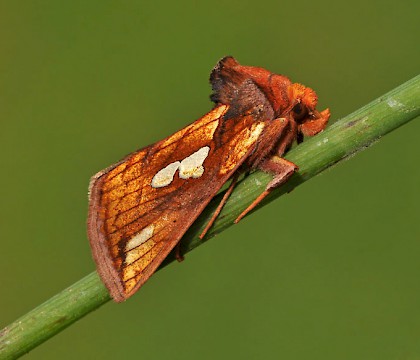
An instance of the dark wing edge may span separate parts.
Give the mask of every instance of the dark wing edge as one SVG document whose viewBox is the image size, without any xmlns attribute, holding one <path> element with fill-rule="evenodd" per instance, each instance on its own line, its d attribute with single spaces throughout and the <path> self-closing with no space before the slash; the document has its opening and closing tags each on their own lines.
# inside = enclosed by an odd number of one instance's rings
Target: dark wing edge
<svg viewBox="0 0 420 360">
<path fill-rule="evenodd" d="M 100 277 L 104 283 L 110 294 L 115 301 L 120 302 L 126 299 L 122 295 L 124 291 L 119 275 L 113 265 L 113 260 L 110 254 L 106 240 L 106 237 L 102 234 L 101 230 L 103 222 L 99 217 L 102 176 L 106 174 L 119 164 L 115 164 L 110 167 L 99 172 L 91 178 L 89 186 L 89 202 L 87 226 L 87 232 L 94 260 Z"/>
</svg>

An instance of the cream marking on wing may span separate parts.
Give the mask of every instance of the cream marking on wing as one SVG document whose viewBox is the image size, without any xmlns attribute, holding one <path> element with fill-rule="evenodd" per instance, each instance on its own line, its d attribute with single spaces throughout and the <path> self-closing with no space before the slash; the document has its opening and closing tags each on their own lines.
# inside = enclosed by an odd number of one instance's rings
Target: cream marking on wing
<svg viewBox="0 0 420 360">
<path fill-rule="evenodd" d="M 127 243 L 124 250 L 129 251 L 137 247 L 142 244 L 148 240 L 153 236 L 154 230 L 154 225 L 152 224 L 144 228 L 127 242 Z"/>
<path fill-rule="evenodd" d="M 129 265 L 138 260 L 155 246 L 156 243 L 152 240 L 154 239 L 150 239 L 141 245 L 129 251 L 126 256 L 125 261 L 125 265 Z"/>
<path fill-rule="evenodd" d="M 229 156 L 221 166 L 219 172 L 222 176 L 230 171 L 236 166 L 238 162 L 249 150 L 255 143 L 262 132 L 264 128 L 264 123 L 262 122 L 260 123 L 254 123 L 250 129 L 246 128 L 239 135 L 239 137 L 245 139 L 241 142 L 237 143 L 235 147 L 231 149 Z"/>
<path fill-rule="evenodd" d="M 156 173 L 151 182 L 151 186 L 155 188 L 165 187 L 166 186 L 170 184 L 173 180 L 174 175 L 177 170 L 180 166 L 181 162 L 177 161 L 167 165 L 167 166 Z"/>
<path fill-rule="evenodd" d="M 194 178 L 198 178 L 202 176 L 204 172 L 204 168 L 202 165 L 204 161 L 207 157 L 211 147 L 205 146 L 192 154 L 181 161 L 179 168 L 179 177 L 183 179 Z"/>
</svg>

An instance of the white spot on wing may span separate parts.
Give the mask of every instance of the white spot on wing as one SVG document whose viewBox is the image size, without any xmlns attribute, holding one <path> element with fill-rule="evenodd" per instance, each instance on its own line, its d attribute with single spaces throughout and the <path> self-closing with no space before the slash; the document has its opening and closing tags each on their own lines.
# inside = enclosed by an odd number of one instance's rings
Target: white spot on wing
<svg viewBox="0 0 420 360">
<path fill-rule="evenodd" d="M 156 173 L 151 182 L 151 186 L 155 188 L 165 187 L 166 186 L 170 184 L 173 180 L 174 175 L 181 163 L 178 161 L 175 162 L 170 164 Z"/>
<path fill-rule="evenodd" d="M 139 246 L 148 240 L 153 236 L 154 230 L 154 225 L 152 224 L 144 228 L 137 234 L 128 241 L 125 247 L 125 249 L 127 252 Z"/>
<path fill-rule="evenodd" d="M 179 168 L 179 177 L 183 179 L 193 178 L 197 178 L 201 177 L 204 172 L 204 168 L 202 165 L 204 161 L 207 157 L 211 147 L 205 146 L 192 154 L 181 161 Z"/>
</svg>

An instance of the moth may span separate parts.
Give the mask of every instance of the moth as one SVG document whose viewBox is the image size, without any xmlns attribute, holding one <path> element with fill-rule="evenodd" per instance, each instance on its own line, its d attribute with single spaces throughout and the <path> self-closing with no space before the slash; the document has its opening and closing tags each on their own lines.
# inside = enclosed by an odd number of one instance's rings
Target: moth
<svg viewBox="0 0 420 360">
<path fill-rule="evenodd" d="M 240 174 L 258 169 L 271 174 L 273 178 L 264 191 L 235 221 L 239 221 L 275 188 L 285 183 L 299 167 L 281 157 L 296 140 L 299 144 L 307 136 L 313 136 L 324 129 L 330 116 L 329 108 L 321 112 L 316 111 L 317 95 L 313 90 L 298 83 L 292 83 L 287 77 L 272 73 L 260 67 L 242 66 L 232 57 L 225 57 L 219 61 L 211 73 L 210 80 L 213 91 L 210 99 L 216 104 L 211 111 L 191 124 L 163 140 L 143 148 L 93 176 L 89 188 L 88 236 L 99 274 L 115 302 L 122 302 L 132 295 L 142 286 L 179 242 L 183 235 L 211 200 L 226 182 L 230 184 L 221 202 L 200 237 L 202 238 L 212 225 L 232 191 Z"/>
</svg>

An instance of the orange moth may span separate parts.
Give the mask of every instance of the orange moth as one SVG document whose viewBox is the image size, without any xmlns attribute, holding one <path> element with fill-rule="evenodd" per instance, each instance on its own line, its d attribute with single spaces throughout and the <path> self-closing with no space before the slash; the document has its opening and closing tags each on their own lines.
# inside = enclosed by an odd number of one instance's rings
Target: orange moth
<svg viewBox="0 0 420 360">
<path fill-rule="evenodd" d="M 202 238 L 213 223 L 234 187 L 240 174 L 258 169 L 272 174 L 273 178 L 264 191 L 235 221 L 236 223 L 251 210 L 273 189 L 285 183 L 299 167 L 281 157 L 295 141 L 302 142 L 305 136 L 313 136 L 324 129 L 330 116 L 329 109 L 320 112 L 316 111 L 317 95 L 313 90 L 300 84 L 291 82 L 287 77 L 272 73 L 262 68 L 241 65 L 232 57 L 225 57 L 217 63 L 210 76 L 213 92 L 211 98 L 215 105 L 209 113 L 172 135 L 156 143 L 143 148 L 93 176 L 90 183 L 88 225 L 88 236 L 99 274 L 115 301 L 120 302 L 134 294 L 148 279 L 177 244 L 188 229 L 210 201 L 227 181 L 230 185 L 218 208 L 201 235 Z"/>
</svg>

